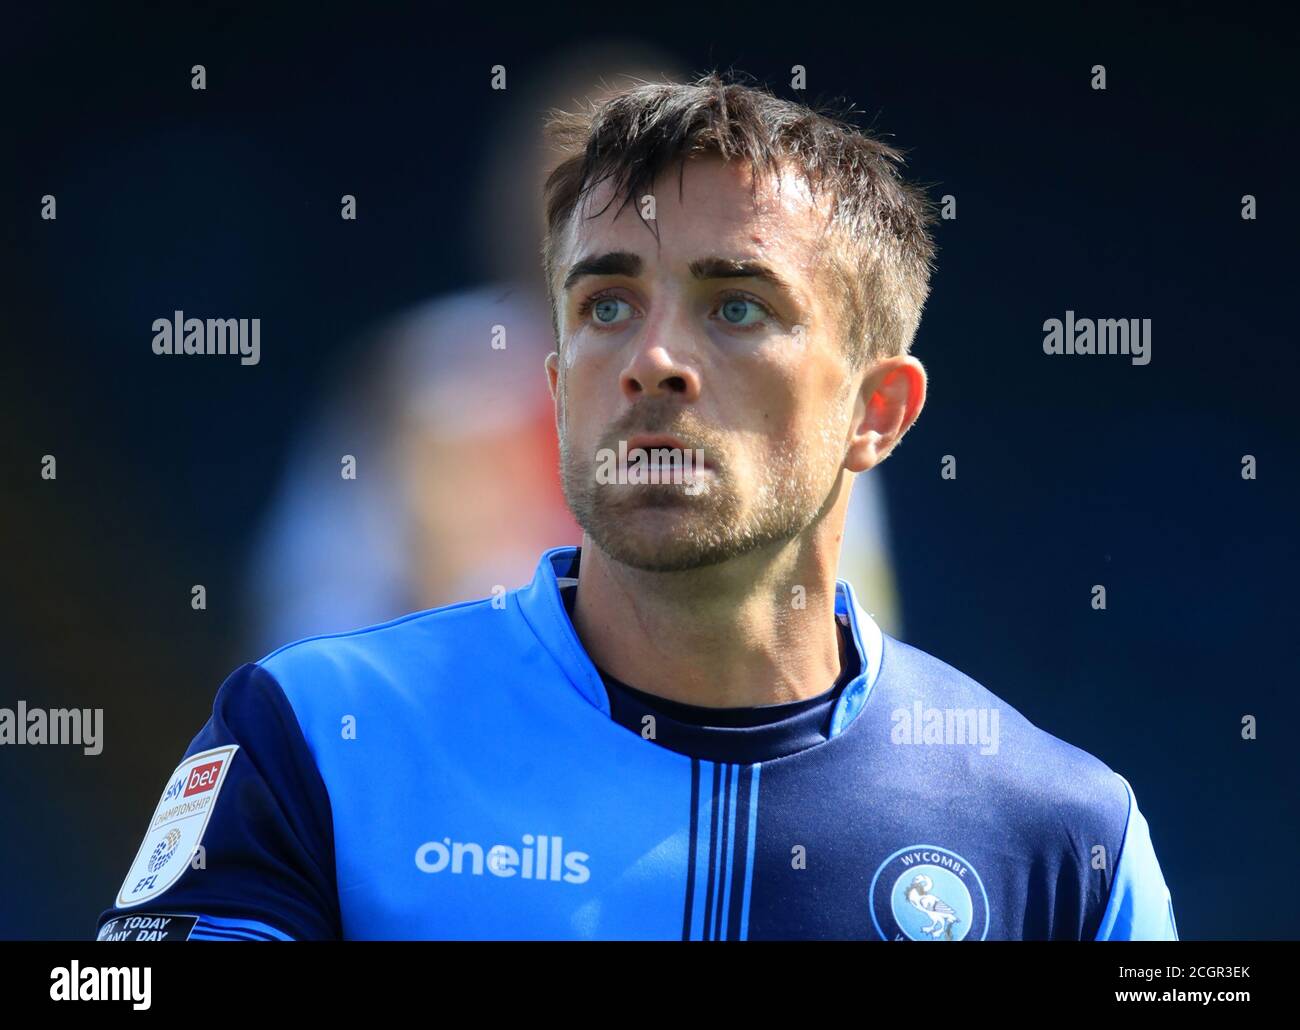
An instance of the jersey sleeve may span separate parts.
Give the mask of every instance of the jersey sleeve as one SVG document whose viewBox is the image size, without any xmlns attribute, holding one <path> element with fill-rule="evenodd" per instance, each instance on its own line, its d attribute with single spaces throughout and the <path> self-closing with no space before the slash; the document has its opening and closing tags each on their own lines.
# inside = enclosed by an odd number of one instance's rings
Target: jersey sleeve
<svg viewBox="0 0 1300 1030">
<path fill-rule="evenodd" d="M 1132 786 L 1121 776 L 1129 801 L 1129 816 L 1117 863 L 1109 901 L 1095 940 L 1178 940 L 1171 896 L 1155 854 L 1147 822 L 1138 807 Z"/>
<path fill-rule="evenodd" d="M 138 941 L 201 940 L 217 941 L 338 939 L 342 936 L 335 875 L 332 815 L 328 792 L 289 702 L 276 679 L 260 665 L 246 664 L 231 674 L 218 691 L 210 717 L 167 782 L 142 843 L 113 904 L 99 915 L 97 939 Z"/>
</svg>

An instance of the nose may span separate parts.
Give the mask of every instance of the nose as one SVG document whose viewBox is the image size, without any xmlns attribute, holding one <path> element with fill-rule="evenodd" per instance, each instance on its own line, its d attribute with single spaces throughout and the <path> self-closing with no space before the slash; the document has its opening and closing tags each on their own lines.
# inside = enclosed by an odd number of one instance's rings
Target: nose
<svg viewBox="0 0 1300 1030">
<path fill-rule="evenodd" d="M 700 395 L 700 380 L 697 368 L 683 357 L 679 348 L 671 348 L 662 342 L 647 338 L 654 329 L 649 329 L 644 339 L 638 341 L 620 377 L 620 384 L 626 398 L 632 402 L 655 396 L 674 396 L 683 401 L 695 401 Z"/>
</svg>

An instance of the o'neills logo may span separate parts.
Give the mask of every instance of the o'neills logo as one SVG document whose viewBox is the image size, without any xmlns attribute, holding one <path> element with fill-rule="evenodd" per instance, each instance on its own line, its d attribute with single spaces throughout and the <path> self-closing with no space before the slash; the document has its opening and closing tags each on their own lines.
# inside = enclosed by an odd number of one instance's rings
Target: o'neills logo
<svg viewBox="0 0 1300 1030">
<path fill-rule="evenodd" d="M 543 880 L 581 884 L 591 878 L 586 863 L 590 856 L 584 852 L 563 850 L 563 838 L 545 835 L 524 834 L 521 839 L 524 847 L 517 849 L 500 843 L 486 848 L 474 842 L 453 841 L 449 838 L 423 843 L 415 852 L 415 863 L 422 872 L 433 874 L 448 871 L 459 874 L 467 871 L 473 875 L 482 875 L 485 871 L 502 878 L 518 876 L 523 879 Z"/>
</svg>

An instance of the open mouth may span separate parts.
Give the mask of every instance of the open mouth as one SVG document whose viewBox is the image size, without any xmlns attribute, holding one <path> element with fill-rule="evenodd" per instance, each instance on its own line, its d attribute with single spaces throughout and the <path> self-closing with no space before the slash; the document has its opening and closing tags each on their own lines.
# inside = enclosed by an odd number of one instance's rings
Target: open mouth
<svg viewBox="0 0 1300 1030">
<path fill-rule="evenodd" d="M 703 450 L 690 448 L 681 440 L 670 435 L 652 434 L 637 434 L 628 440 L 626 444 L 628 459 L 639 461 L 657 460 L 659 466 L 668 468 L 689 467 L 697 471 L 709 471 L 712 466 L 703 456 Z"/>
</svg>

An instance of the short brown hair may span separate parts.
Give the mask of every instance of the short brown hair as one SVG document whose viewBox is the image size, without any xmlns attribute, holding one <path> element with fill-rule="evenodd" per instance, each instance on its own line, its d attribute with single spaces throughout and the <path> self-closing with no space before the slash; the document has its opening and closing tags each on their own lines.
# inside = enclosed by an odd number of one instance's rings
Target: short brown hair
<svg viewBox="0 0 1300 1030">
<path fill-rule="evenodd" d="M 584 197 L 607 179 L 624 205 L 648 191 L 669 166 L 706 153 L 750 163 L 754 182 L 789 163 L 801 174 L 815 197 L 824 189 L 830 196 L 828 229 L 833 230 L 828 271 L 841 297 L 841 327 L 847 352 L 855 368 L 887 356 L 908 352 L 928 293 L 935 246 L 927 227 L 934 222 L 933 208 L 925 192 L 901 179 L 902 154 L 829 112 L 775 97 L 769 90 L 711 72 L 690 83 L 642 83 L 626 89 L 576 112 L 552 111 L 544 135 L 560 160 L 544 184 L 545 230 L 543 260 L 557 343 L 559 338 L 557 260 L 567 224 Z"/>
</svg>

